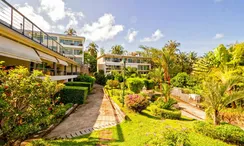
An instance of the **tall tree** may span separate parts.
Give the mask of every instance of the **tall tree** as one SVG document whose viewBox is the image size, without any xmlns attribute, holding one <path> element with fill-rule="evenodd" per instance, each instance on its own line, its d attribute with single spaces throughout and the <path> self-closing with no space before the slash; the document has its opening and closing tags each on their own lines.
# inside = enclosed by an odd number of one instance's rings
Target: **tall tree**
<svg viewBox="0 0 244 146">
<path fill-rule="evenodd" d="M 100 48 L 100 55 L 104 55 L 105 53 L 105 49 L 104 48 Z"/>
<path fill-rule="evenodd" d="M 89 54 L 92 56 L 93 56 L 97 57 L 98 47 L 98 45 L 96 43 L 92 42 L 91 43 L 90 42 L 88 46 L 87 46 Z"/>
<path fill-rule="evenodd" d="M 163 77 L 163 73 L 164 73 L 162 69 L 163 68 L 156 68 L 152 70 L 151 70 L 148 75 L 149 75 L 149 77 L 153 79 L 157 84 L 160 90 L 161 92 L 162 90 L 162 83 L 163 79 L 162 81 Z"/>
<path fill-rule="evenodd" d="M 112 54 L 122 55 L 127 51 L 125 50 L 124 50 L 123 46 L 119 45 L 115 45 L 114 47 L 113 45 L 110 51 Z"/>
<path fill-rule="evenodd" d="M 208 108 L 207 110 L 212 112 L 211 113 L 213 118 L 213 123 L 216 125 L 220 124 L 220 111 L 224 109 L 227 105 L 239 99 L 243 99 L 244 97 L 244 92 L 243 90 L 239 91 L 233 91 L 229 92 L 231 88 L 244 79 L 237 76 L 230 78 L 224 82 L 220 82 L 215 80 L 214 78 L 210 78 L 204 82 L 203 87 L 203 95 L 205 99 L 205 102 Z"/>
<path fill-rule="evenodd" d="M 73 36 L 73 35 L 77 35 L 75 34 L 77 33 L 75 29 L 71 28 L 70 28 L 64 32 L 65 34 Z"/>
</svg>

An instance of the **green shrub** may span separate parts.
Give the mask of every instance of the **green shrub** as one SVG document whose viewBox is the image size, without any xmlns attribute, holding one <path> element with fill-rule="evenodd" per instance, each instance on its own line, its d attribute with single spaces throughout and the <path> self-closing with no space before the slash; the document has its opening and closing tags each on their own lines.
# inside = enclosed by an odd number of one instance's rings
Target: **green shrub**
<svg viewBox="0 0 244 146">
<path fill-rule="evenodd" d="M 192 87 L 196 85 L 197 84 L 197 80 L 193 77 L 188 75 L 188 74 L 184 72 L 180 72 L 182 73 L 179 73 L 174 77 L 171 79 L 171 84 L 176 87 L 180 87 L 183 88 L 188 87 Z"/>
<path fill-rule="evenodd" d="M 110 88 L 114 89 L 115 88 L 119 88 L 120 83 L 119 82 L 118 80 L 109 80 L 106 82 L 106 86 L 107 84 Z"/>
<path fill-rule="evenodd" d="M 76 82 L 88 82 L 92 83 L 92 88 L 95 82 L 95 78 L 90 76 L 86 74 L 82 74 L 80 75 L 76 78 L 73 80 Z"/>
<path fill-rule="evenodd" d="M 240 128 L 239 127 L 227 124 L 224 124 L 216 126 L 209 123 L 206 123 L 201 121 L 198 121 L 194 122 L 194 130 L 197 132 L 207 136 L 211 137 L 215 139 L 218 139 L 235 144 L 242 145 L 244 144 L 244 131 Z"/>
<path fill-rule="evenodd" d="M 63 88 L 58 94 L 61 98 L 61 100 L 63 103 L 67 103 L 82 104 L 85 102 L 88 92 L 88 88 L 86 87 L 69 86 L 67 86 Z"/>
<path fill-rule="evenodd" d="M 154 88 L 155 84 L 154 80 L 150 79 L 152 80 L 144 79 L 143 79 L 145 87 L 146 85 L 147 90 L 155 89 Z"/>
<path fill-rule="evenodd" d="M 59 110 L 60 106 L 55 104 L 58 102 L 58 98 L 54 97 L 55 93 L 59 91 L 65 85 L 52 81 L 49 77 L 45 77 L 43 80 L 37 77 L 41 76 L 45 76 L 40 71 L 34 70 L 33 73 L 30 73 L 28 68 L 20 67 L 15 68 L 5 72 L 0 63 L 0 91 L 1 89 L 0 98 L 0 122 L 1 120 L 0 128 L 3 135 L 9 143 L 5 145 L 12 145 L 12 142 L 19 139 L 22 140 L 26 139 L 29 135 L 33 134 L 40 130 L 49 126 L 52 122 L 56 120 L 54 115 L 51 109 L 55 109 Z M 45 124 L 42 123 L 42 120 L 48 121 Z"/>
<path fill-rule="evenodd" d="M 139 93 L 142 89 L 144 85 L 143 79 L 139 78 L 128 78 L 126 81 L 127 87 L 128 85 L 129 90 L 133 91 L 135 93 Z"/>
<path fill-rule="evenodd" d="M 184 128 L 185 129 L 180 129 L 172 128 L 168 126 L 161 132 L 163 133 L 158 134 L 148 142 L 149 145 L 160 146 L 189 146 L 190 144 L 189 135 L 188 137 L 189 130 Z"/>
<path fill-rule="evenodd" d="M 132 94 L 134 95 L 129 95 L 125 96 L 125 102 L 126 106 L 136 112 L 142 113 L 140 112 L 145 109 L 146 109 L 149 104 L 149 101 L 147 100 L 148 99 L 142 96 L 137 94 Z"/>
<path fill-rule="evenodd" d="M 105 75 L 103 70 L 99 70 L 99 72 L 94 73 L 94 75 L 96 79 L 96 83 L 101 85 L 105 85 L 107 80 L 106 76 Z"/>
<path fill-rule="evenodd" d="M 181 111 L 175 110 L 170 110 L 162 109 L 155 105 L 151 105 L 149 108 L 152 114 L 159 117 L 166 119 L 180 119 L 181 117 Z"/>
<path fill-rule="evenodd" d="M 170 99 L 166 102 L 165 103 L 164 98 L 160 97 L 153 103 L 156 104 L 159 108 L 163 109 L 167 109 L 168 110 L 172 109 L 172 106 L 177 103 L 177 101 L 171 98 L 168 98 Z"/>
<path fill-rule="evenodd" d="M 92 90 L 92 83 L 90 82 L 68 82 L 64 84 L 67 86 L 73 86 L 86 87 L 88 88 L 89 94 Z"/>
</svg>

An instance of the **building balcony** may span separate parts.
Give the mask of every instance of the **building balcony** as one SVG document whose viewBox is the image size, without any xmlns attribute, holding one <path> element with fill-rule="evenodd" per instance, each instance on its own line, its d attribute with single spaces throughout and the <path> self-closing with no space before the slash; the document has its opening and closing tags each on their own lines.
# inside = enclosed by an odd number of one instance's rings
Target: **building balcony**
<svg viewBox="0 0 244 146">
<path fill-rule="evenodd" d="M 74 48 L 79 49 L 83 49 L 83 45 L 82 44 L 80 45 L 74 45 L 70 44 L 69 46 L 69 44 L 65 44 L 61 43 L 63 47 L 68 48 L 72 48 L 76 49 Z"/>
</svg>

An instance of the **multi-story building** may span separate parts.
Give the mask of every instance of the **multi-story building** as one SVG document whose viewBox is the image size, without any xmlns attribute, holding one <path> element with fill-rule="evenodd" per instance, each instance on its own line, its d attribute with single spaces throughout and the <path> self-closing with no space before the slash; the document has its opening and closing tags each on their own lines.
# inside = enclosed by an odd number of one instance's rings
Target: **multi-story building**
<svg viewBox="0 0 244 146">
<path fill-rule="evenodd" d="M 56 80 L 64 80 L 76 78 L 81 69 L 81 64 L 83 61 L 83 55 L 81 52 L 83 49 L 82 45 L 83 45 L 85 38 L 83 37 L 69 36 L 53 34 L 48 34 L 38 27 L 38 24 L 35 24 L 29 19 L 22 14 L 11 5 L 8 2 L 0 0 L 0 61 L 4 61 L 7 68 L 11 68 L 20 65 L 28 68 L 31 72 L 35 69 L 43 71 L 46 74 L 51 75 L 51 79 Z M 68 40 L 73 43 L 68 44 L 66 43 Z"/>
<path fill-rule="evenodd" d="M 63 47 L 63 48 L 59 50 L 59 48 L 55 46 L 52 47 L 54 48 L 52 49 L 57 50 L 63 54 L 67 57 L 75 61 L 79 64 L 82 65 L 84 62 L 84 50 L 83 45 L 85 41 L 85 37 L 78 36 L 74 35 L 68 35 L 53 33 L 48 33 L 48 35 L 52 37 L 55 40 L 60 43 Z M 44 37 L 44 41 L 47 41 L 47 37 Z"/>
<path fill-rule="evenodd" d="M 103 70 L 105 74 L 111 73 L 111 71 L 115 70 L 119 72 L 121 72 L 124 64 L 122 60 L 125 59 L 125 67 L 130 67 L 137 68 L 138 73 L 143 74 L 145 74 L 149 72 L 151 68 L 151 66 L 150 62 L 151 58 L 134 55 L 122 55 L 108 54 L 104 54 L 98 57 L 97 58 L 97 69 L 99 70 Z"/>
</svg>

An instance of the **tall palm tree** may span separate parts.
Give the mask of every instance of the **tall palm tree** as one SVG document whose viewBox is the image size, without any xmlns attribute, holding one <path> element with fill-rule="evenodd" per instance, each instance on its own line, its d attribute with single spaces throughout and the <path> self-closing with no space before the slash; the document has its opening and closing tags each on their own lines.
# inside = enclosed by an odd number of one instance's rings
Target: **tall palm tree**
<svg viewBox="0 0 244 146">
<path fill-rule="evenodd" d="M 244 91 L 230 91 L 231 88 L 244 79 L 238 76 L 236 76 L 228 79 L 224 82 L 220 82 L 213 78 L 212 77 L 205 81 L 203 85 L 203 97 L 204 95 L 206 105 L 208 105 L 209 111 L 211 111 L 213 118 L 213 123 L 216 125 L 220 124 L 220 111 L 224 109 L 227 105 L 239 99 L 243 99 L 244 97 Z"/>
<path fill-rule="evenodd" d="M 113 45 L 110 51 L 112 54 L 122 55 L 127 52 L 125 51 L 127 50 L 124 50 L 123 46 L 119 45 L 115 45 L 114 47 Z"/>
<path fill-rule="evenodd" d="M 97 47 L 98 49 L 98 45 L 93 42 L 91 42 L 91 44 L 90 42 L 88 46 L 87 46 L 89 54 L 92 56 L 95 56 L 96 58 L 98 50 Z"/>
<path fill-rule="evenodd" d="M 171 90 L 171 86 L 168 84 L 165 83 L 161 86 L 163 87 L 162 92 L 164 96 L 164 101 L 167 102 L 169 101 L 170 97 Z"/>
<path fill-rule="evenodd" d="M 169 42 L 164 46 L 165 49 L 169 51 L 170 54 L 172 54 L 180 50 L 178 48 L 180 45 L 180 43 L 172 40 L 167 41 Z"/>
<path fill-rule="evenodd" d="M 72 28 L 70 28 L 64 32 L 66 34 L 71 36 L 76 35 L 77 32 L 75 32 L 77 31 Z"/>
</svg>

